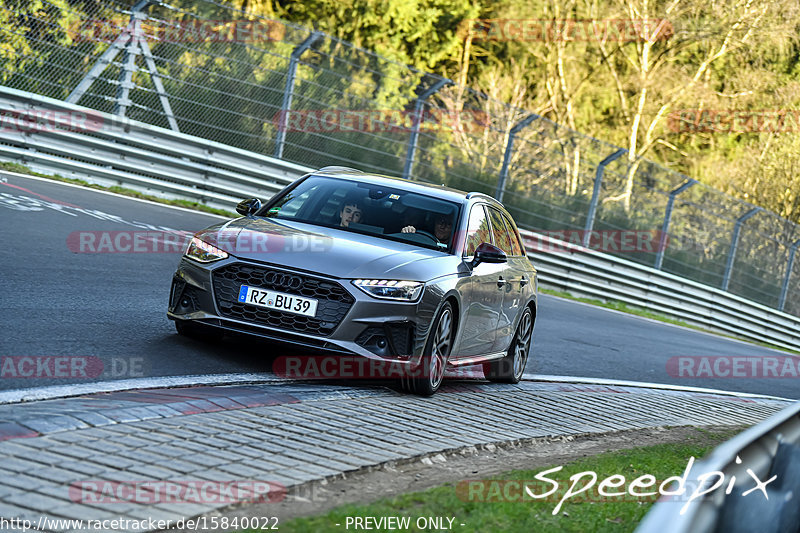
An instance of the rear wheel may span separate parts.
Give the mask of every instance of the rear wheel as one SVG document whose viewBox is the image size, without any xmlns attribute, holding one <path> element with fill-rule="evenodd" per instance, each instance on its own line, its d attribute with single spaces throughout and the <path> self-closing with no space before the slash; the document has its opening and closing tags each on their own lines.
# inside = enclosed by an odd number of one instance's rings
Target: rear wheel
<svg viewBox="0 0 800 533">
<path fill-rule="evenodd" d="M 206 342 L 212 342 L 221 339 L 222 335 L 220 331 L 215 328 L 194 323 L 194 322 L 186 320 L 175 320 L 175 326 L 176 330 L 179 335 Z"/>
<path fill-rule="evenodd" d="M 520 320 L 512 342 L 505 357 L 499 360 L 484 364 L 484 371 L 486 378 L 492 381 L 510 383 L 517 383 L 522 379 L 527 362 L 532 340 L 533 322 L 533 315 L 530 308 L 526 308 Z"/>
<path fill-rule="evenodd" d="M 446 302 L 442 307 L 433 323 L 420 366 L 416 368 L 415 376 L 408 379 L 407 389 L 416 394 L 424 396 L 432 396 L 439 388 L 443 380 L 452 347 L 454 335 L 454 315 L 451 303 Z"/>
</svg>

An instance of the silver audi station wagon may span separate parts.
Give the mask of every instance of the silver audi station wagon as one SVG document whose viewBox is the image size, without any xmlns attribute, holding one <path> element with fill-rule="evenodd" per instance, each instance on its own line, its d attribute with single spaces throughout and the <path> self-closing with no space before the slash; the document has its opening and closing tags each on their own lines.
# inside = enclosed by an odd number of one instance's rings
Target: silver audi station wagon
<svg viewBox="0 0 800 533">
<path fill-rule="evenodd" d="M 202 338 L 218 337 L 226 331 L 248 334 L 305 348 L 312 353 L 362 357 L 391 363 L 408 370 L 401 380 L 405 390 L 429 396 L 440 387 L 447 368 L 482 364 L 487 379 L 515 383 L 521 379 L 528 359 L 537 308 L 537 278 L 512 217 L 499 202 L 488 196 L 337 167 L 327 167 L 300 178 L 265 203 L 255 198 L 241 202 L 236 209 L 243 217 L 209 227 L 193 236 L 173 278 L 168 310 L 179 334 Z"/>
</svg>

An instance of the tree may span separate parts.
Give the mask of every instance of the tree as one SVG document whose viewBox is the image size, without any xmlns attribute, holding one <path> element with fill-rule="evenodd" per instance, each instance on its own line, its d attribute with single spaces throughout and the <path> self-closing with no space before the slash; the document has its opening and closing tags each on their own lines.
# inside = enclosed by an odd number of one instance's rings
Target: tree
<svg viewBox="0 0 800 533">
<path fill-rule="evenodd" d="M 598 42 L 605 64 L 615 80 L 621 110 L 626 119 L 628 169 L 623 192 L 615 198 L 623 200 L 626 211 L 630 209 L 634 179 L 641 159 L 656 143 L 662 142 L 663 124 L 670 110 L 681 101 L 688 101 L 697 86 L 706 80 L 712 66 L 749 43 L 761 26 L 771 4 L 757 0 L 740 0 L 707 4 L 678 0 L 660 4 L 646 0 L 618 0 L 620 10 L 631 20 L 659 21 L 654 27 L 643 23 L 640 34 L 641 40 L 620 44 L 611 51 L 604 41 Z M 706 25 L 719 29 L 706 32 L 700 40 L 695 32 L 685 31 L 668 32 L 671 20 L 694 21 L 705 21 Z"/>
<path fill-rule="evenodd" d="M 393 60 L 423 71 L 440 71 L 441 65 L 456 59 L 460 49 L 458 33 L 459 25 L 463 19 L 474 17 L 477 11 L 469 0 L 351 0 L 312 0 L 301 2 L 278 2 L 274 10 L 279 16 L 287 20 L 313 26 L 318 29 Z"/>
</svg>

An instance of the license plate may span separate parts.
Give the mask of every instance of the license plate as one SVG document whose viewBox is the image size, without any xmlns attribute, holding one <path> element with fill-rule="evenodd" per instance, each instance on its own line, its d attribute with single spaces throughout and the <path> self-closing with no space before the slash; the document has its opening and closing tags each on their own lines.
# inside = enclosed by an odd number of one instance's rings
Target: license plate
<svg viewBox="0 0 800 533">
<path fill-rule="evenodd" d="M 239 302 L 300 315 L 313 317 L 316 313 L 318 302 L 317 300 L 250 286 L 242 285 L 239 294 Z"/>
</svg>

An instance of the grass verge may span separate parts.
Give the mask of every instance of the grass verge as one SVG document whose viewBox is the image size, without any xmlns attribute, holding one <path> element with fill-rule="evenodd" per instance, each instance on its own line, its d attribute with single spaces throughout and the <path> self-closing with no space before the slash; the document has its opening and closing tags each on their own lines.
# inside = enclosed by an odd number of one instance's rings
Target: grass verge
<svg viewBox="0 0 800 533">
<path fill-rule="evenodd" d="M 690 457 L 701 458 L 719 444 L 733 437 L 739 430 L 706 430 L 698 428 L 683 443 L 657 445 L 601 454 L 566 464 L 562 470 L 547 476 L 560 484 L 558 492 L 545 500 L 503 501 L 502 492 L 492 491 L 493 487 L 517 487 L 525 484 L 505 485 L 497 480 L 533 480 L 536 474 L 560 465 L 531 470 L 519 470 L 492 477 L 492 481 L 483 480 L 480 490 L 473 490 L 470 498 L 469 483 L 447 484 L 422 492 L 411 493 L 365 505 L 346 505 L 319 516 L 296 518 L 280 524 L 280 531 L 296 533 L 337 532 L 345 531 L 348 517 L 410 517 L 410 527 L 403 531 L 430 531 L 434 529 L 416 526 L 419 517 L 438 517 L 453 518 L 452 530 L 467 532 L 520 532 L 539 531 L 596 532 L 600 531 L 623 532 L 633 531 L 652 505 L 652 499 L 616 501 L 612 498 L 601 498 L 596 489 L 602 480 L 613 475 L 625 475 L 626 486 L 611 491 L 624 491 L 630 482 L 645 474 L 653 475 L 659 482 L 669 477 L 682 475 Z M 554 516 L 553 512 L 571 482 L 569 476 L 590 470 L 597 474 L 597 483 L 587 492 L 587 496 L 567 499 Z M 552 485 L 529 485 L 536 494 L 546 492 Z M 375 531 L 389 531 L 386 527 Z M 478 501 L 491 498 L 496 501 Z M 648 489 L 635 489 L 642 493 Z"/>
<path fill-rule="evenodd" d="M 234 218 L 240 216 L 232 212 L 206 206 L 197 202 L 182 200 L 165 199 L 143 193 L 127 188 L 116 186 L 108 187 L 90 183 L 84 180 L 72 178 L 68 178 L 58 175 L 47 175 L 35 172 L 21 164 L 10 162 L 0 162 L 0 170 L 4 170 L 43 178 L 81 186 L 93 189 L 111 192 L 130 197 L 142 199 L 162 204 L 182 207 L 208 213 Z"/>
<path fill-rule="evenodd" d="M 673 318 L 667 315 L 657 313 L 629 305 L 623 302 L 615 300 L 603 301 L 603 300 L 580 297 L 575 296 L 568 292 L 560 291 L 539 287 L 539 292 L 546 294 L 622 312 L 667 323 L 677 325 L 699 331 L 738 340 L 752 344 L 789 353 L 800 355 L 800 351 L 785 348 L 767 343 L 759 342 L 737 337 L 691 324 L 681 320 Z"/>
</svg>

